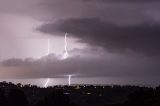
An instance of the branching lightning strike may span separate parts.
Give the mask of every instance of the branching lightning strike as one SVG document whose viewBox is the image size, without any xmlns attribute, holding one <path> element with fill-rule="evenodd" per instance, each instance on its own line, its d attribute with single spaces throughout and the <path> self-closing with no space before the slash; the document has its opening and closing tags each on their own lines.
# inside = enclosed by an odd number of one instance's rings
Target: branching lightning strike
<svg viewBox="0 0 160 106">
<path fill-rule="evenodd" d="M 65 40 L 64 38 L 65 42 L 65 47 L 64 45 L 65 52 L 63 56 L 63 59 L 67 59 L 69 55 L 68 52 L 67 45 L 68 47 L 67 38 L 68 33 L 65 33 Z M 71 79 L 72 75 L 68 75 L 68 84 L 70 87 L 71 83 Z"/>
<path fill-rule="evenodd" d="M 65 51 L 63 55 L 62 59 L 67 59 L 69 55 L 68 52 L 67 45 L 68 47 L 67 39 L 67 35 L 69 34 L 65 33 L 65 37 L 64 42 L 65 42 L 64 49 Z M 47 55 L 51 54 L 50 53 L 50 39 L 48 39 L 48 48 Z M 72 75 L 68 75 L 68 84 L 70 87 L 71 83 L 71 79 Z M 50 80 L 50 78 L 48 78 L 44 86 L 46 88 L 47 87 Z"/>
</svg>

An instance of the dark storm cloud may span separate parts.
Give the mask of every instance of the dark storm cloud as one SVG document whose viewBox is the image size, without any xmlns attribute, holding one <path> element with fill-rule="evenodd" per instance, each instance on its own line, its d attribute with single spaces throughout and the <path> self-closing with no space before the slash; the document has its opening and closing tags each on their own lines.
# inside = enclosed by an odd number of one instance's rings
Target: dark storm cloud
<svg viewBox="0 0 160 106">
<path fill-rule="evenodd" d="M 97 17 L 102 19 L 108 22 L 114 23 L 122 25 L 131 24 L 138 24 L 142 22 L 151 21 L 160 22 L 159 14 L 158 16 L 160 9 L 160 3 L 158 2 L 146 0 L 146 2 L 143 0 L 129 0 L 131 2 L 127 2 L 128 0 L 113 0 L 113 2 L 109 0 L 110 1 L 104 0 L 106 1 L 96 0 L 91 0 L 87 2 L 82 0 L 67 0 L 69 1 L 63 0 L 46 0 L 42 2 L 37 6 L 41 9 L 46 10 L 51 14 L 49 14 L 47 15 L 50 20 L 49 21 L 53 20 L 54 21 L 57 19 L 79 18 L 88 18 Z"/>
<path fill-rule="evenodd" d="M 91 45 L 104 47 L 106 50 L 114 52 L 132 51 L 140 53 L 156 55 L 159 55 L 160 51 L 160 25 L 158 24 L 142 24 L 131 26 L 120 26 L 113 24 L 108 23 L 98 18 L 79 18 L 75 19 L 69 19 L 57 21 L 56 23 L 52 23 L 46 24 L 40 27 L 38 30 L 45 33 L 51 34 L 55 34 L 64 35 L 58 33 L 63 33 L 67 32 L 71 35 L 68 36 L 72 36 L 80 39 L 81 42 L 89 43 Z"/>
</svg>

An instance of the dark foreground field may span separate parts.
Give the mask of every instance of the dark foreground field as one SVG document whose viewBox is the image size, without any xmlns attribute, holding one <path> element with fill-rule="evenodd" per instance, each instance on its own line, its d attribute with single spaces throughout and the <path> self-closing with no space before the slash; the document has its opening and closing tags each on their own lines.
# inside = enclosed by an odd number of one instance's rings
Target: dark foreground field
<svg viewBox="0 0 160 106">
<path fill-rule="evenodd" d="M 28 85 L 24 85 L 18 84 L 16 85 L 12 83 L 1 82 L 0 85 L 0 106 L 160 106 L 160 87 L 153 88 L 134 86 L 116 86 L 118 85 L 112 86 L 100 86 L 84 85 L 64 86 L 57 86 L 45 88 L 41 88 L 36 86 Z"/>
</svg>

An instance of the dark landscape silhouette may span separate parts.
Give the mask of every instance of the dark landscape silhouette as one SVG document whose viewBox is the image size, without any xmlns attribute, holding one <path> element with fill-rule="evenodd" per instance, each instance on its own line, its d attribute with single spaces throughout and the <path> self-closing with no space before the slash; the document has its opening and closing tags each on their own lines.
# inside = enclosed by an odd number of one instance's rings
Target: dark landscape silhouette
<svg viewBox="0 0 160 106">
<path fill-rule="evenodd" d="M 133 86 L 127 85 L 123 86 L 115 85 L 111 86 L 107 85 L 106 86 L 90 85 L 82 85 L 62 86 L 55 86 L 46 88 L 42 88 L 34 85 L 24 85 L 20 84 L 20 83 L 16 85 L 10 82 L 9 83 L 5 82 L 1 82 L 0 85 L 0 106 L 160 106 L 160 87 L 153 88 L 147 87 Z"/>
</svg>

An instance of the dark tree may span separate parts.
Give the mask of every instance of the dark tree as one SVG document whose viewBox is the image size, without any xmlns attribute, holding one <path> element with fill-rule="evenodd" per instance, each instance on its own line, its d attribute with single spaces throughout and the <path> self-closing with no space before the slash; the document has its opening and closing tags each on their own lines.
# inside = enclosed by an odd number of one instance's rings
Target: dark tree
<svg viewBox="0 0 160 106">
<path fill-rule="evenodd" d="M 16 89 L 12 90 L 11 90 L 8 96 L 8 106 L 27 106 L 28 104 L 27 98 L 23 91 Z"/>
<path fill-rule="evenodd" d="M 70 101 L 70 100 L 68 96 L 63 94 L 64 93 L 60 90 L 55 90 L 55 91 L 50 94 L 50 95 L 45 97 L 44 101 L 39 102 L 37 105 L 44 106 L 69 106 L 70 104 L 69 105 Z"/>
<path fill-rule="evenodd" d="M 1 89 L 0 90 L 0 106 L 5 106 L 6 104 L 6 100 L 4 91 Z"/>
</svg>

